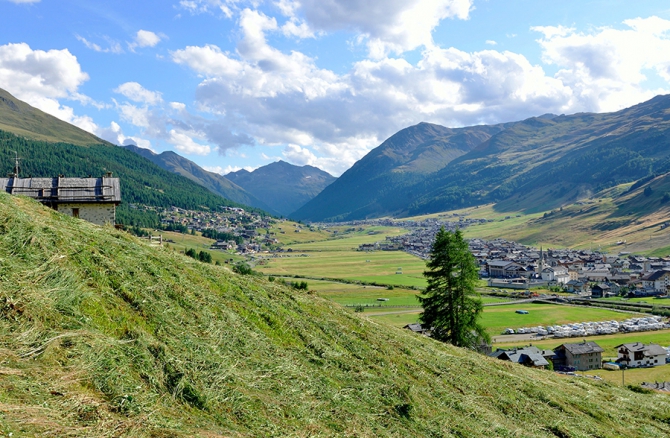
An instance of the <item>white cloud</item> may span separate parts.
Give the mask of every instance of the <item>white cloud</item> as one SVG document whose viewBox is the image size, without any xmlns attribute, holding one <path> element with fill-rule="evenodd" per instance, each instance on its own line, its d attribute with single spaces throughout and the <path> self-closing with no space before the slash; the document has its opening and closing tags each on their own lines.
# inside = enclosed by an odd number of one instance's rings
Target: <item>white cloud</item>
<svg viewBox="0 0 670 438">
<path fill-rule="evenodd" d="M 240 0 L 180 0 L 179 5 L 181 8 L 186 10 L 193 14 L 206 13 L 220 13 L 228 18 L 232 18 L 233 12 L 236 8 L 236 4 L 240 2 Z"/>
<path fill-rule="evenodd" d="M 95 133 L 99 137 L 117 145 L 135 145 L 142 148 L 152 150 L 151 141 L 134 136 L 126 136 L 123 132 L 121 126 L 113 120 L 108 128 L 98 128 Z"/>
<path fill-rule="evenodd" d="M 9 1 L 16 4 L 28 4 L 37 3 L 41 1 L 42 0 L 7 0 Z"/>
<path fill-rule="evenodd" d="M 340 75 L 316 66 L 315 60 L 299 52 L 283 53 L 268 44 L 264 33 L 278 31 L 276 20 L 246 8 L 240 15 L 241 38 L 236 54 L 226 53 L 215 46 L 189 47 L 172 53 L 173 61 L 191 68 L 204 77 L 196 93 L 196 100 L 200 107 L 227 121 L 226 132 L 245 132 L 261 145 L 292 145 L 283 151 L 285 157 L 297 163 L 316 165 L 338 175 L 380 142 L 401 128 L 426 120 L 447 124 L 452 126 L 515 119 L 547 112 L 547 108 L 562 110 L 570 98 L 570 92 L 559 80 L 546 76 L 541 67 L 531 65 L 524 56 L 508 52 L 487 51 L 468 53 L 453 49 L 432 48 L 424 52 L 423 59 L 415 66 L 403 59 L 364 60 L 356 63 L 348 74 Z M 225 152 L 227 142 L 217 142 Z"/>
<path fill-rule="evenodd" d="M 494 46 L 497 45 L 497 42 L 493 40 L 487 40 L 486 39 L 485 44 Z"/>
<path fill-rule="evenodd" d="M 108 42 L 108 47 L 104 48 L 98 44 L 90 41 L 83 37 L 79 35 L 74 36 L 88 48 L 97 52 L 106 53 L 111 53 L 118 54 L 123 53 L 123 49 L 119 43 L 107 37 L 103 38 Z"/>
<path fill-rule="evenodd" d="M 473 0 L 387 0 L 383 1 L 337 0 L 300 0 L 300 7 L 310 27 L 321 31 L 351 30 L 365 36 L 370 53 L 374 58 L 380 58 L 391 52 L 399 53 L 419 47 L 432 45 L 432 32 L 443 19 L 448 18 L 467 19 L 473 7 Z"/>
<path fill-rule="evenodd" d="M 122 120 L 128 122 L 137 127 L 145 128 L 149 128 L 153 125 L 150 123 L 151 113 L 149 109 L 145 107 L 139 107 L 128 103 L 118 104 L 117 102 L 117 110 L 118 110 Z"/>
<path fill-rule="evenodd" d="M 153 47 L 161 41 L 161 37 L 155 33 L 150 31 L 142 30 L 138 30 L 135 41 L 139 47 Z"/>
<path fill-rule="evenodd" d="M 117 87 L 114 92 L 122 95 L 135 102 L 143 103 L 149 105 L 155 105 L 161 103 L 162 101 L 161 93 L 150 91 L 146 89 L 136 82 L 127 82 Z"/>
<path fill-rule="evenodd" d="M 194 141 L 192 137 L 185 132 L 173 129 L 169 131 L 170 137 L 168 141 L 170 143 L 179 151 L 188 155 L 198 155 L 207 156 L 211 151 L 210 146 L 200 144 Z"/>
<path fill-rule="evenodd" d="M 301 166 L 308 165 L 313 165 L 317 161 L 317 157 L 313 152 L 306 148 L 301 148 L 300 146 L 292 144 L 288 144 L 284 149 L 283 153 L 282 153 L 285 158 L 294 164 Z"/>
<path fill-rule="evenodd" d="M 170 107 L 175 110 L 179 111 L 183 111 L 186 109 L 186 105 L 184 103 L 178 102 L 170 102 Z"/>
<path fill-rule="evenodd" d="M 642 101 L 667 90 L 647 90 L 641 84 L 647 80 L 649 70 L 653 71 L 666 81 L 670 83 L 670 21 L 654 17 L 625 20 L 626 29 L 616 29 L 609 27 L 600 28 L 588 33 L 580 33 L 573 29 L 557 27 L 536 27 L 532 29 L 544 34 L 538 41 L 543 51 L 542 58 L 545 63 L 560 67 L 555 77 L 572 90 L 574 97 L 571 106 L 580 110 L 595 111 L 614 111 Z"/>
<path fill-rule="evenodd" d="M 136 34 L 134 41 L 127 44 L 131 51 L 133 51 L 137 48 L 154 47 L 166 36 L 157 34 L 151 31 L 143 30 L 139 30 Z"/>
<path fill-rule="evenodd" d="M 85 101 L 86 97 L 77 92 L 78 88 L 89 79 L 89 75 L 82 71 L 76 57 L 66 49 L 45 51 L 39 50 L 32 50 L 28 44 L 24 43 L 10 44 L 0 46 L 0 83 L 2 87 L 19 99 L 45 112 L 82 128 L 90 132 L 95 132 L 96 127 L 91 118 L 87 116 L 76 116 L 72 108 L 61 104 L 58 99 L 62 98 Z"/>
<path fill-rule="evenodd" d="M 302 39 L 315 37 L 314 33 L 305 22 L 301 22 L 297 20 L 291 20 L 284 24 L 281 28 L 282 32 L 285 36 L 294 36 Z"/>
<path fill-rule="evenodd" d="M 220 166 L 202 166 L 204 170 L 222 175 L 226 175 L 232 172 L 236 172 L 243 169 L 250 172 L 254 171 L 257 167 L 247 166 L 242 167 L 236 166 L 227 165 L 225 168 Z"/>
</svg>

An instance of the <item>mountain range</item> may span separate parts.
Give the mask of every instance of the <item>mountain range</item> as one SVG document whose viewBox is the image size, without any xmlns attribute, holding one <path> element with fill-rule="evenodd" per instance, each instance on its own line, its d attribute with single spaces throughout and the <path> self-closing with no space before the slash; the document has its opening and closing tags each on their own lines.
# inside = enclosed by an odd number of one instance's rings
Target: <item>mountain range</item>
<svg viewBox="0 0 670 438">
<path fill-rule="evenodd" d="M 166 151 L 158 154 L 148 149 L 133 145 L 123 147 L 147 159 L 157 165 L 166 170 L 183 176 L 199 184 L 214 193 L 238 203 L 259 208 L 271 213 L 277 214 L 269 206 L 258 199 L 242 188 L 232 182 L 228 179 L 216 173 L 207 171 L 199 166 L 195 163 L 171 151 Z"/>
<path fill-rule="evenodd" d="M 156 153 L 134 146 L 118 147 L 33 108 L 0 89 L 0 128 L 4 147 L 1 151 L 7 172 L 11 170 L 10 151 L 17 150 L 24 158 L 24 170 L 35 175 L 69 174 L 82 175 L 112 171 L 125 180 L 125 201 L 153 206 L 179 206 L 183 208 L 214 208 L 218 205 L 243 205 L 299 220 L 314 221 L 334 221 L 386 216 L 409 216 L 492 203 L 497 211 L 522 211 L 530 213 L 554 209 L 596 192 L 625 183 L 670 172 L 670 96 L 660 96 L 621 111 L 601 114 L 545 115 L 516 122 L 455 128 L 423 123 L 403 129 L 374 149 L 337 179 L 312 166 L 299 167 L 280 161 L 251 171 L 241 170 L 224 176 L 209 172 L 173 152 Z M 120 219 L 149 225 L 156 219 L 139 219 L 139 214 L 122 205 Z"/>
<path fill-rule="evenodd" d="M 370 152 L 315 198 L 291 215 L 295 219 L 314 221 L 350 220 L 389 215 L 404 216 L 430 213 L 495 202 L 501 210 L 534 212 L 554 208 L 590 193 L 647 176 L 670 171 L 670 96 L 657 96 L 649 101 L 617 112 L 604 114 L 586 113 L 559 116 L 547 115 L 512 123 L 451 129 L 423 123 L 402 130 Z"/>
<path fill-rule="evenodd" d="M 41 111 L 16 98 L 0 88 L 0 140 L 4 146 L 1 158 L 8 173 L 14 164 L 10 151 L 17 151 L 23 159 L 24 175 L 47 176 L 60 174 L 77 175 L 97 174 L 112 171 L 124 180 L 122 185 L 124 202 L 119 210 L 119 219 L 122 223 L 131 222 L 156 227 L 156 215 L 129 210 L 128 205 L 137 203 L 152 206 L 176 206 L 187 209 L 214 208 L 219 205 L 233 205 L 262 210 L 273 215 L 287 215 L 315 196 L 335 178 L 312 166 L 295 166 L 285 162 L 273 163 L 250 172 L 240 171 L 233 175 L 239 185 L 222 175 L 205 170 L 193 162 L 171 151 L 159 153 L 133 145 L 118 147 L 91 134 Z"/>
<path fill-rule="evenodd" d="M 242 187 L 248 192 L 267 203 L 270 207 L 270 211 L 275 211 L 284 216 L 288 216 L 316 196 L 326 187 L 337 179 L 324 171 L 315 167 L 307 165 L 300 167 L 280 160 L 250 172 L 243 169 L 226 175 L 227 179 Z"/>
</svg>

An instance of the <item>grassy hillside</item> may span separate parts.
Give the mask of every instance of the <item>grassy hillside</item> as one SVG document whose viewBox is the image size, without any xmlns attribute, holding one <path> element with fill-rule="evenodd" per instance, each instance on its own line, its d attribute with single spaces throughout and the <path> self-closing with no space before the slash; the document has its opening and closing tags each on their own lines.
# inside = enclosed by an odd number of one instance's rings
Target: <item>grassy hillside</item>
<svg viewBox="0 0 670 438">
<path fill-rule="evenodd" d="M 604 383 L 572 379 L 510 365 L 374 323 L 344 311 L 330 302 L 258 279 L 233 275 L 225 268 L 202 264 L 166 249 L 155 249 L 128 235 L 58 214 L 27 199 L 0 195 L 0 433 L 15 436 L 130 436 L 134 437 L 247 436 L 471 436 L 564 437 L 667 436 L 670 432 L 670 399 L 663 395 L 641 394 Z"/>
<path fill-rule="evenodd" d="M 11 132 L 17 135 L 41 141 L 56 142 L 62 142 L 80 145 L 86 145 L 108 143 L 85 131 L 41 111 L 17 99 L 5 90 L 0 89 L 0 130 Z"/>
<path fill-rule="evenodd" d="M 660 225 L 667 221 L 670 213 L 670 173 L 650 178 L 645 178 L 634 184 L 623 184 L 577 200 L 558 208 L 527 214 L 522 210 L 512 211 L 513 200 L 500 204 L 456 210 L 472 217 L 494 219 L 493 222 L 468 227 L 465 231 L 465 236 L 491 239 L 503 236 L 508 239 L 536 246 L 590 248 L 616 252 L 623 251 L 664 256 L 670 254 L 670 228 L 661 229 Z"/>
</svg>

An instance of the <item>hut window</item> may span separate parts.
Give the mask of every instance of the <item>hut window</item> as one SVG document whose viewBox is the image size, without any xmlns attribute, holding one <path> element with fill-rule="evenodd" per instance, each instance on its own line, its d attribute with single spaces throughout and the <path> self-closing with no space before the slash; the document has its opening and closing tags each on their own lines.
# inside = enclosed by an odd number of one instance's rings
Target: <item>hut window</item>
<svg viewBox="0 0 670 438">
<path fill-rule="evenodd" d="M 79 218 L 79 208 L 73 208 L 72 211 L 72 216 L 75 218 Z"/>
</svg>

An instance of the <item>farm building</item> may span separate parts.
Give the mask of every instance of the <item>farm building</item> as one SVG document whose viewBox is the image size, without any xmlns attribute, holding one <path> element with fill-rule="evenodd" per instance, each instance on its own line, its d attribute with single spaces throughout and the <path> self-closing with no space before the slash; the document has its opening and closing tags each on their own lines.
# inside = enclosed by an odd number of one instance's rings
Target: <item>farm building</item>
<svg viewBox="0 0 670 438">
<path fill-rule="evenodd" d="M 602 352 L 605 350 L 596 343 L 592 341 L 584 341 L 580 343 L 569 343 L 563 344 L 554 349 L 555 354 L 554 365 L 558 367 L 563 366 L 573 367 L 580 371 L 599 369 L 602 367 Z"/>
<path fill-rule="evenodd" d="M 541 350 L 534 346 L 529 346 L 527 347 L 507 350 L 503 349 L 498 349 L 494 352 L 487 355 L 498 359 L 512 362 L 535 368 L 544 368 L 549 366 L 549 361 L 554 356 L 554 352 L 550 350 Z"/>
<path fill-rule="evenodd" d="M 44 178 L 22 178 L 18 177 L 0 178 L 0 189 L 10 194 L 30 197 L 53 209 L 70 216 L 83 219 L 98 225 L 115 224 L 116 207 L 121 201 L 119 178 L 113 178 L 109 172 L 106 176 L 95 178 L 68 178 L 64 177 Z"/>
</svg>

